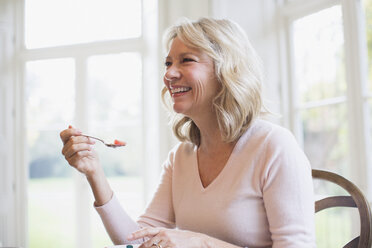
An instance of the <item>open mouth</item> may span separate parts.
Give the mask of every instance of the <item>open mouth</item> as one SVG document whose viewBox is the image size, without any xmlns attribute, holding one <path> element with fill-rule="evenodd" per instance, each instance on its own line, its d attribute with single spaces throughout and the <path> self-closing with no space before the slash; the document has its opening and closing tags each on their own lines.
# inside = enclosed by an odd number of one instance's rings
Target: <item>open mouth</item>
<svg viewBox="0 0 372 248">
<path fill-rule="evenodd" d="M 173 94 L 178 94 L 187 92 L 191 90 L 191 87 L 178 87 L 174 88 L 171 88 L 170 90 L 173 96 Z"/>
</svg>

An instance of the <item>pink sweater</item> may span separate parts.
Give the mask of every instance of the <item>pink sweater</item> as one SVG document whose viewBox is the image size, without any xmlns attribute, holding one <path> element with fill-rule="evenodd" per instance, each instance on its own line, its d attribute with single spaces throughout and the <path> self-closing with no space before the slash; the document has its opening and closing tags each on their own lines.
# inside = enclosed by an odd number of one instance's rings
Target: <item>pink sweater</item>
<svg viewBox="0 0 372 248">
<path fill-rule="evenodd" d="M 116 245 L 128 242 L 125 238 L 128 234 L 141 227 L 152 226 L 183 229 L 203 233 L 236 245 L 252 248 L 259 247 L 290 248 L 299 248 L 315 247 L 313 186 L 309 162 L 292 135 L 288 130 L 263 120 L 256 120 L 238 141 L 227 163 L 224 168 L 213 182 L 205 188 L 202 185 L 198 171 L 196 152 L 196 147 L 190 143 L 181 143 L 173 149 L 163 167 L 162 179 L 154 196 L 143 215 L 134 223 L 123 210 L 115 197 L 104 206 L 96 208 L 111 238 Z"/>
</svg>

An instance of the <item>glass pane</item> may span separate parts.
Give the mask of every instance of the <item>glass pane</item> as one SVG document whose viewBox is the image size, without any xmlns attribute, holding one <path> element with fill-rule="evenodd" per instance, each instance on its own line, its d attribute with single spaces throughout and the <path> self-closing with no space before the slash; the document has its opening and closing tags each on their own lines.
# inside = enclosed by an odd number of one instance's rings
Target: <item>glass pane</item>
<svg viewBox="0 0 372 248">
<path fill-rule="evenodd" d="M 301 117 L 303 124 L 304 150 L 308 157 L 313 168 L 319 168 L 329 170 L 345 176 L 350 175 L 348 163 L 348 127 L 347 122 L 343 121 L 347 119 L 346 108 L 346 103 L 340 104 L 308 109 L 301 111 Z M 354 224 L 352 220 L 357 220 L 359 216 L 355 216 L 355 210 L 340 208 L 333 208 L 335 209 L 325 210 L 316 214 L 316 226 L 317 248 L 342 247 L 354 237 L 355 232 L 353 228 Z M 328 183 L 316 180 L 314 184 L 314 192 L 317 199 L 332 195 L 348 195 L 348 193 L 341 188 Z"/>
<path fill-rule="evenodd" d="M 73 115 L 75 96 L 74 92 L 75 90 L 74 82 L 75 78 L 75 67 L 73 59 L 54 59 L 52 60 L 44 60 L 29 62 L 26 65 L 26 101 L 27 123 L 28 127 L 37 128 L 46 128 L 50 129 L 54 124 L 53 128 L 57 130 L 56 125 L 71 122 Z"/>
<path fill-rule="evenodd" d="M 353 208 L 332 208 L 318 212 L 315 216 L 316 229 L 317 247 L 319 248 L 342 247 L 359 234 L 358 228 L 352 228 L 360 225 L 358 213 L 357 209 Z M 316 179 L 314 182 L 314 192 L 317 200 L 323 199 L 326 197 L 338 195 L 350 195 L 345 190 L 336 184 Z"/>
<path fill-rule="evenodd" d="M 369 81 L 369 88 L 371 93 L 372 91 L 372 45 L 372 0 L 364 0 L 363 3 L 365 12 L 366 22 L 366 34 L 367 38 L 368 56 L 368 63 L 369 73 L 368 77 Z"/>
<path fill-rule="evenodd" d="M 304 149 L 310 161 L 313 168 L 322 168 L 344 175 L 349 175 L 348 164 L 348 127 L 347 122 L 343 121 L 347 119 L 346 110 L 346 104 L 340 104 L 336 105 L 326 106 L 323 107 L 308 109 L 301 111 L 301 117 L 303 124 Z"/>
<path fill-rule="evenodd" d="M 108 148 L 101 144 L 96 144 L 95 147 L 99 153 L 101 162 L 112 186 L 115 193 L 130 216 L 136 219 L 143 210 L 144 206 L 143 191 L 143 180 L 141 175 L 143 138 L 141 109 L 142 107 L 142 79 L 141 58 L 139 53 L 124 53 L 117 54 L 93 56 L 88 59 L 88 80 L 89 96 L 88 103 L 89 109 L 88 113 L 90 126 L 90 133 L 101 137 L 109 142 L 113 142 L 114 139 L 122 140 L 127 142 L 127 146 L 122 148 L 112 149 Z M 92 222 L 98 224 L 93 226 L 94 247 L 100 248 L 112 244 L 104 230 L 102 224 L 95 213 Z"/>
<path fill-rule="evenodd" d="M 43 60 L 26 63 L 26 78 L 25 82 L 26 108 L 27 147 L 29 176 L 28 199 L 28 219 L 29 241 L 31 248 L 46 248 L 51 246 L 56 247 L 74 247 L 75 237 L 75 215 L 74 208 L 75 204 L 72 181 L 70 177 L 71 169 L 61 155 L 62 144 L 59 138 L 59 131 L 73 120 L 74 98 L 74 61 L 70 59 L 58 59 L 54 60 Z"/>
<path fill-rule="evenodd" d="M 93 56 L 88 59 L 88 69 L 90 105 L 89 117 L 93 125 L 115 126 L 132 125 L 139 125 L 141 120 L 141 91 L 142 87 L 141 78 L 142 73 L 141 62 L 141 57 L 139 53 L 124 53 L 120 54 Z"/>
<path fill-rule="evenodd" d="M 104 1 L 98 0 L 25 0 L 25 40 L 27 48 L 36 48 L 99 41 L 139 37 L 141 34 L 141 1 L 135 0 L 108 0 Z"/>
<path fill-rule="evenodd" d="M 29 193 L 28 212 L 29 248 L 48 248 L 52 247 L 61 248 L 70 248 L 75 247 L 76 219 L 76 215 L 74 210 L 75 204 L 73 186 L 72 180 L 68 178 L 36 178 L 30 180 L 28 185 Z"/>
<path fill-rule="evenodd" d="M 298 88 L 300 103 L 341 96 L 345 96 L 346 88 L 344 54 L 343 24 L 342 21 L 342 11 L 340 5 L 332 7 L 294 21 L 293 26 L 295 81 Z"/>
</svg>

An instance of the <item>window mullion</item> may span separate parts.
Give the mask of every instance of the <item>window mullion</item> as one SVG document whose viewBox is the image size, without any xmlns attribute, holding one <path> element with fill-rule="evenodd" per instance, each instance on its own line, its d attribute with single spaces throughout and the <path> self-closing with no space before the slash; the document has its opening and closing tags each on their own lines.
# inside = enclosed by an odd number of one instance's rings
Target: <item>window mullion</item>
<svg viewBox="0 0 372 248">
<path fill-rule="evenodd" d="M 350 152 L 350 163 L 353 167 L 351 171 L 353 181 L 357 183 L 360 188 L 366 192 L 371 193 L 371 185 L 368 185 L 368 178 L 371 178 L 372 171 L 368 169 L 368 149 L 371 147 L 367 138 L 368 128 L 366 124 L 367 112 L 363 97 L 366 93 L 366 74 L 365 76 L 366 61 L 363 54 L 367 54 L 364 42 L 363 43 L 364 31 L 362 28 L 362 10 L 360 0 L 342 0 L 344 27 L 346 75 L 347 82 L 348 116 L 349 129 L 353 132 L 349 132 Z"/>
<path fill-rule="evenodd" d="M 299 143 L 302 147 L 304 146 L 303 127 L 302 126 L 299 107 L 298 92 L 298 88 L 295 79 L 295 61 L 294 54 L 293 33 L 292 22 L 287 18 L 287 42 L 288 60 L 287 58 L 288 64 L 288 94 L 289 96 L 287 101 L 288 101 L 289 110 L 288 111 L 289 115 L 288 120 L 289 118 L 289 127 L 296 137 Z"/>
<path fill-rule="evenodd" d="M 92 247 L 91 223 L 90 212 L 86 210 L 92 207 L 92 201 L 90 195 L 90 189 L 85 177 L 81 174 L 75 171 L 73 177 L 75 188 L 76 217 L 76 247 Z M 88 130 L 88 108 L 87 99 L 88 91 L 86 69 L 86 56 L 78 56 L 75 61 L 75 126 L 82 130 Z"/>
<path fill-rule="evenodd" d="M 14 180 L 15 194 L 15 209 L 16 217 L 15 224 L 17 232 L 15 245 L 22 247 L 29 247 L 28 226 L 28 200 L 27 202 L 28 194 L 27 188 L 28 184 L 28 169 L 26 165 L 26 142 L 24 137 L 26 137 L 26 131 L 24 127 L 25 119 L 25 90 L 24 71 L 25 61 L 21 60 L 20 56 L 24 47 L 24 1 L 7 1 L 12 2 L 14 9 L 14 35 L 15 55 L 14 80 L 15 83 L 13 95 L 14 111 L 14 128 L 13 133 L 15 142 L 14 143 L 14 157 L 15 175 L 17 175 Z"/>
<path fill-rule="evenodd" d="M 144 179 L 144 195 L 145 201 L 149 201 L 157 184 L 158 177 L 160 170 L 160 161 L 164 158 L 160 158 L 160 145 L 161 145 L 159 133 L 160 123 L 159 117 L 160 107 L 161 109 L 159 94 L 160 90 L 159 81 L 159 77 L 154 77 L 154 75 L 159 76 L 158 57 L 158 39 L 154 39 L 153 37 L 158 37 L 157 13 L 158 9 L 157 7 L 158 1 L 148 0 L 142 0 L 143 11 L 142 14 L 147 17 L 142 19 L 143 23 L 143 39 L 142 74 L 143 72 L 142 80 L 143 84 L 142 95 L 142 115 L 144 147 L 143 146 L 144 161 L 143 171 Z"/>
<path fill-rule="evenodd" d="M 342 103 L 346 102 L 346 97 L 344 96 L 339 96 L 341 97 L 328 98 L 316 101 L 311 101 L 304 103 L 299 106 L 299 109 L 307 109 L 319 107 L 328 106 Z"/>
<path fill-rule="evenodd" d="M 78 54 L 102 54 L 115 53 L 126 52 L 141 51 L 142 47 L 142 39 L 137 38 L 135 39 L 129 39 L 110 41 L 94 42 L 86 44 L 75 44 L 63 46 L 55 47 L 49 47 L 26 50 L 22 53 L 23 60 L 48 59 L 55 58 L 68 57 L 72 57 Z"/>
</svg>

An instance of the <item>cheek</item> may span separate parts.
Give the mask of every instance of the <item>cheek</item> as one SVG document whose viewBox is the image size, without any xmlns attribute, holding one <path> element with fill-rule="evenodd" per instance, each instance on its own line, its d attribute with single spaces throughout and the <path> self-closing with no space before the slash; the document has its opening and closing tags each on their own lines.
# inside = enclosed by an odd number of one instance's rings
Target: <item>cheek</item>
<svg viewBox="0 0 372 248">
<path fill-rule="evenodd" d="M 169 81 L 167 80 L 166 79 L 164 76 L 163 81 L 164 85 L 166 86 L 169 91 Z"/>
<path fill-rule="evenodd" d="M 196 103 L 197 102 L 201 101 L 204 97 L 206 93 L 206 88 L 202 80 L 203 79 L 197 79 L 196 81 L 195 79 L 195 84 L 193 88 L 194 93 L 194 97 Z"/>
</svg>

